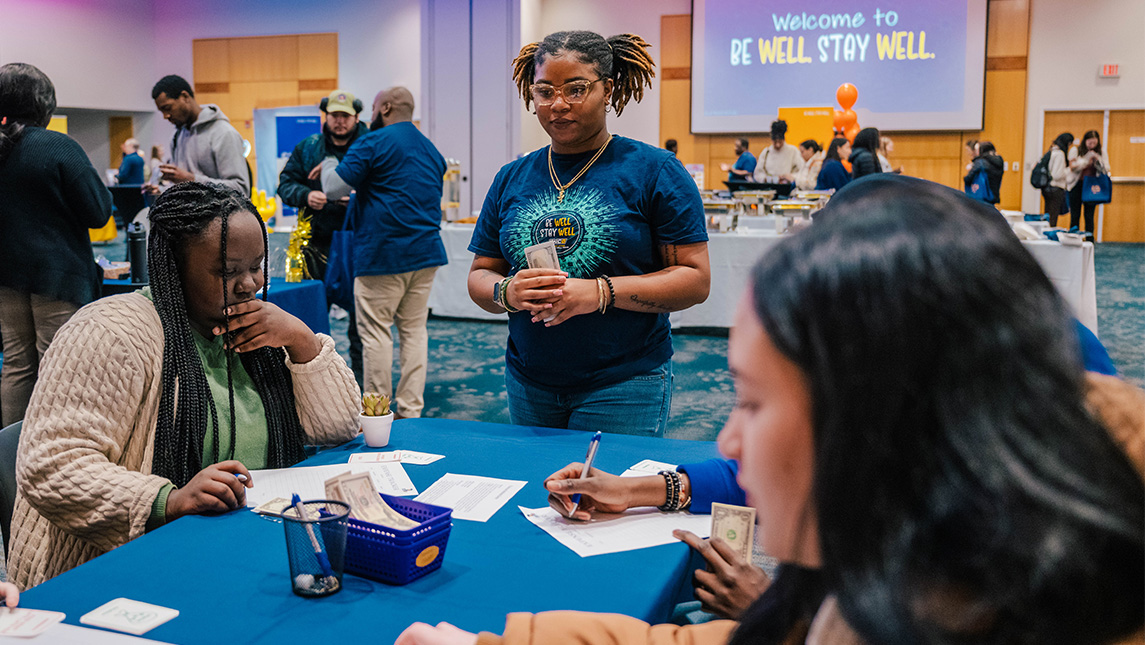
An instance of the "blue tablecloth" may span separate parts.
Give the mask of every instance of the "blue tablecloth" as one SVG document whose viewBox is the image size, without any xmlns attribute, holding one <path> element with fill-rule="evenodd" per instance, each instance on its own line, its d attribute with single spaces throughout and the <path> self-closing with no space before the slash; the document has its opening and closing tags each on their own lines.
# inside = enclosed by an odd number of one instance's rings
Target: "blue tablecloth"
<svg viewBox="0 0 1145 645">
<path fill-rule="evenodd" d="M 330 329 L 325 294 L 325 286 L 323 282 L 315 280 L 305 280 L 295 283 L 286 282 L 283 278 L 271 278 L 270 286 L 268 290 L 268 300 L 299 318 L 316 333 L 330 334 Z M 132 285 L 130 280 L 116 280 L 104 279 L 103 284 L 103 295 L 107 296 L 130 292 L 138 288 L 138 285 Z"/>
<path fill-rule="evenodd" d="M 448 621 L 470 631 L 502 631 L 507 612 L 567 609 L 623 613 L 654 622 L 665 622 L 674 603 L 690 585 L 690 551 L 681 543 L 583 559 L 528 522 L 516 507 L 545 507 L 547 495 L 541 484 L 544 477 L 569 462 L 582 459 L 590 434 L 582 432 L 434 419 L 413 419 L 394 422 L 390 446 L 380 450 L 411 449 L 447 455 L 431 465 L 404 467 L 421 492 L 447 472 L 527 480 L 528 484 L 486 523 L 455 520 L 442 568 L 404 587 L 392 587 L 347 574 L 342 591 L 326 599 L 303 599 L 291 593 L 282 525 L 242 509 L 219 517 L 185 517 L 22 594 L 20 606 L 66 612 L 68 623 L 77 624 L 80 616 L 112 599 L 124 597 L 178 609 L 181 615 L 145 635 L 169 643 L 233 642 L 238 643 L 391 643 L 409 623 Z M 596 465 L 616 474 L 644 458 L 687 464 L 716 456 L 715 443 L 604 435 Z M 359 439 L 306 460 L 306 466 L 345 462 L 350 453 L 367 450 Z"/>
</svg>

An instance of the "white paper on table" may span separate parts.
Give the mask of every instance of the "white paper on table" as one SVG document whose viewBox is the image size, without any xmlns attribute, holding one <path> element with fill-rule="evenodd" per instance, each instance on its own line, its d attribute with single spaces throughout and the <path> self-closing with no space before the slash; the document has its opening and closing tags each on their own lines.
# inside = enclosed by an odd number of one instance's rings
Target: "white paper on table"
<svg viewBox="0 0 1145 645">
<path fill-rule="evenodd" d="M 596 513 L 591 521 L 574 521 L 562 516 L 550 507 L 531 509 L 518 507 L 528 520 L 582 557 L 627 551 L 678 542 L 671 532 L 676 529 L 688 530 L 702 538 L 710 537 L 711 515 L 693 515 L 689 513 L 665 513 L 655 509 L 645 509 L 631 510 L 621 514 L 608 514 Z"/>
<path fill-rule="evenodd" d="M 528 482 L 511 480 L 447 473 L 438 480 L 425 491 L 416 497 L 415 501 L 452 508 L 452 518 L 484 522 L 490 518 Z"/>
<path fill-rule="evenodd" d="M 158 641 L 100 629 L 95 629 L 62 623 L 49 627 L 44 637 L 33 641 L 24 638 L 6 637 L 0 637 L 0 643 L 51 643 L 55 645 L 168 645 Z"/>
<path fill-rule="evenodd" d="M 630 467 L 619 476 L 624 477 L 637 477 L 655 475 L 664 470 L 675 471 L 678 465 L 646 459 Z"/>
<path fill-rule="evenodd" d="M 63 612 L 18 608 L 0 607 L 0 635 L 27 638 L 36 636 L 66 618 Z"/>
<path fill-rule="evenodd" d="M 179 616 L 178 610 L 124 598 L 116 598 L 80 617 L 80 623 L 140 635 Z"/>
<path fill-rule="evenodd" d="M 348 463 L 375 463 L 398 462 L 406 464 L 423 465 L 432 463 L 445 457 L 441 455 L 407 450 L 394 450 L 396 451 L 380 452 L 356 453 L 350 455 Z"/>
<path fill-rule="evenodd" d="M 418 491 L 399 462 L 379 463 L 336 464 L 319 466 L 259 470 L 251 471 L 254 487 L 246 490 L 246 503 L 248 507 L 254 507 L 278 497 L 289 499 L 296 493 L 304 500 L 325 499 L 325 480 L 346 472 L 370 474 L 377 492 L 398 496 L 416 495 Z"/>
</svg>

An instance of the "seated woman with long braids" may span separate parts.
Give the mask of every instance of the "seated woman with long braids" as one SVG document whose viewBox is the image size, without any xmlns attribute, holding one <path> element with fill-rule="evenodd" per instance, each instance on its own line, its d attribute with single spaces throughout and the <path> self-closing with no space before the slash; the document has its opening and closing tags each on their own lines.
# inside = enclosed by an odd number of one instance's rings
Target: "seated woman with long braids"
<svg viewBox="0 0 1145 645">
<path fill-rule="evenodd" d="M 1070 311 L 1038 264 L 990 206 L 938 184 L 888 173 L 849 183 L 804 231 L 781 241 L 758 262 L 737 311 L 727 350 L 738 401 L 718 439 L 722 454 L 739 462 L 737 479 L 757 513 L 760 546 L 782 562 L 773 582 L 739 619 L 688 626 L 650 625 L 632 617 L 567 611 L 509 615 L 503 635 L 467 633 L 447 624 L 410 626 L 397 645 L 703 643 L 844 645 L 903 643 L 1141 644 L 1145 629 L 1145 395 L 1114 377 L 1085 372 Z M 587 583 L 574 577 L 553 582 L 552 593 Z"/>
<path fill-rule="evenodd" d="M 48 353 L 23 426 L 17 458 L 18 491 L 12 523 L 13 542 L 8 563 L 9 578 L 25 590 L 183 515 L 221 513 L 245 505 L 245 489 L 236 474 L 247 477 L 245 487 L 256 485 L 247 469 L 287 467 L 304 459 L 304 444 L 337 444 L 354 437 L 360 396 L 353 376 L 328 336 L 315 334 L 297 318 L 266 301 L 267 241 L 265 226 L 250 202 L 224 187 L 191 182 L 174 186 L 158 198 L 150 213 L 149 290 L 101 299 L 81 309 L 58 333 Z"/>
</svg>

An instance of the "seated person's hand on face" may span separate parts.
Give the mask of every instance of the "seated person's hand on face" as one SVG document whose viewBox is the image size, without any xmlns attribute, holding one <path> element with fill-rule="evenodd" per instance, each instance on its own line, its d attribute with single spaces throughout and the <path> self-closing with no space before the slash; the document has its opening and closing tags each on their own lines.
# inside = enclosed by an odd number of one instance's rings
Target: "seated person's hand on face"
<svg viewBox="0 0 1145 645">
<path fill-rule="evenodd" d="M 316 357 L 321 350 L 321 343 L 313 332 L 301 320 L 272 303 L 257 298 L 229 306 L 227 314 L 230 318 L 227 327 L 214 327 L 215 336 L 230 332 L 227 345 L 239 353 L 249 352 L 262 347 L 284 347 L 294 363 L 305 363 Z"/>
<path fill-rule="evenodd" d="M 579 520 L 590 520 L 594 511 L 609 513 L 620 513 L 632 507 L 632 493 L 631 489 L 639 478 L 622 478 L 594 468 L 590 469 L 588 478 L 581 480 L 580 475 L 584 467 L 583 463 L 572 463 L 546 478 L 543 485 L 549 492 L 549 505 L 564 516 Z M 579 505 L 574 505 L 571 498 L 576 493 L 581 495 Z M 664 481 L 658 477 L 661 488 Z"/>
<path fill-rule="evenodd" d="M 771 582 L 763 570 L 744 560 L 721 538 L 705 540 L 688 531 L 676 530 L 673 535 L 695 549 L 708 562 L 707 570 L 696 570 L 693 577 L 695 598 L 700 601 L 704 610 L 727 619 L 739 619 L 742 613 L 764 592 Z"/>
<path fill-rule="evenodd" d="M 474 645 L 477 640 L 477 635 L 462 630 L 446 622 L 441 622 L 435 627 L 421 622 L 413 624 L 404 631 L 395 642 L 395 645 Z"/>
<path fill-rule="evenodd" d="M 253 480 L 250 473 L 242 463 L 234 460 L 228 460 L 206 467 L 198 473 L 183 487 L 172 490 L 167 499 L 166 518 L 170 521 L 186 515 L 211 514 L 227 512 L 245 505 L 245 487 L 253 487 Z M 242 475 L 247 479 L 243 482 L 235 475 Z"/>
</svg>

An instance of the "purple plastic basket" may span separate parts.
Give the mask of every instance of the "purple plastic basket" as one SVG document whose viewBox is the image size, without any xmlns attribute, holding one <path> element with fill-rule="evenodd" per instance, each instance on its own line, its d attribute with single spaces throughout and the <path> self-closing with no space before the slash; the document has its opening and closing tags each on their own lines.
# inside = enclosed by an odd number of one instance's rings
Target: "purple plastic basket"
<svg viewBox="0 0 1145 645">
<path fill-rule="evenodd" d="M 422 523 L 408 530 L 397 530 L 349 518 L 345 559 L 345 572 L 392 585 L 404 585 L 441 567 L 451 528 L 451 509 L 393 496 L 381 494 L 382 498 L 397 512 Z"/>
</svg>

